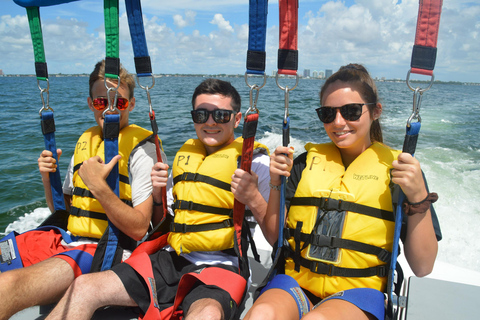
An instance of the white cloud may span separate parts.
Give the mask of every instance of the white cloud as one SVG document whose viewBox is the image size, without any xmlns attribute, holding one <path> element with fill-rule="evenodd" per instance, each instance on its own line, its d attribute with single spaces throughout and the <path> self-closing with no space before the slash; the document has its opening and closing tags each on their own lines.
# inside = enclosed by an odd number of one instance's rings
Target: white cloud
<svg viewBox="0 0 480 320">
<path fill-rule="evenodd" d="M 174 24 L 179 28 L 183 28 L 189 26 L 194 25 L 195 20 L 196 12 L 191 10 L 187 10 L 185 13 L 185 17 L 184 19 L 181 15 L 177 14 L 173 16 Z"/>
<path fill-rule="evenodd" d="M 217 25 L 220 30 L 232 33 L 234 32 L 233 28 L 231 26 L 229 21 L 225 20 L 222 14 L 217 13 L 216 15 L 215 13 L 213 20 L 210 21 L 211 24 Z"/>
</svg>

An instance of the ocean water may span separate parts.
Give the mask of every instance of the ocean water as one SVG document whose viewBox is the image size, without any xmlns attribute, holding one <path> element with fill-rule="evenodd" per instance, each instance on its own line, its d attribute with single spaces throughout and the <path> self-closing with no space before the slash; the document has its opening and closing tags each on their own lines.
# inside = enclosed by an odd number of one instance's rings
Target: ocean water
<svg viewBox="0 0 480 320">
<path fill-rule="evenodd" d="M 480 190 L 480 99 L 480 86 L 471 86 L 437 83 L 424 95 L 420 112 L 422 125 L 416 154 L 428 179 L 430 190 L 439 193 L 439 199 L 435 206 L 441 224 L 443 239 L 439 245 L 438 260 L 479 271 L 480 267 Z M 20 232 L 33 228 L 49 214 L 44 198 L 43 189 L 37 163 L 38 156 L 44 147 L 38 112 L 42 105 L 35 77 L 0 77 L 0 200 L 0 235 L 13 230 Z M 190 99 L 194 89 L 203 79 L 202 77 L 157 77 L 155 87 L 151 90 L 153 107 L 156 113 L 160 136 L 170 164 L 182 143 L 195 135 L 189 112 L 191 108 Z M 87 105 L 88 77 L 65 77 L 50 78 L 50 105 L 55 113 L 57 147 L 63 150 L 60 165 L 62 180 L 76 141 L 82 132 L 95 124 L 93 116 Z M 306 142 L 327 142 L 328 138 L 314 110 L 319 105 L 318 92 L 324 80 L 300 79 L 298 87 L 290 92 L 289 109 L 291 121 L 291 144 L 295 147 L 296 155 L 304 151 L 303 146 Z M 404 82 L 377 82 L 384 107 L 384 112 L 381 118 L 385 143 L 397 149 L 402 148 L 406 122 L 412 111 L 413 95 Z M 273 78 L 269 78 L 265 87 L 261 89 L 257 106 L 260 112 L 257 139 L 272 149 L 281 144 L 281 130 L 285 104 L 284 92 L 278 88 Z M 136 87 L 137 106 L 130 116 L 130 122 L 149 128 L 148 106 L 145 91 Z M 242 111 L 245 112 L 249 104 L 249 90 L 242 76 L 225 78 L 239 90 L 242 97 Z M 284 80 L 281 84 L 293 86 L 292 80 Z M 241 135 L 241 126 L 237 131 L 237 136 Z"/>
</svg>

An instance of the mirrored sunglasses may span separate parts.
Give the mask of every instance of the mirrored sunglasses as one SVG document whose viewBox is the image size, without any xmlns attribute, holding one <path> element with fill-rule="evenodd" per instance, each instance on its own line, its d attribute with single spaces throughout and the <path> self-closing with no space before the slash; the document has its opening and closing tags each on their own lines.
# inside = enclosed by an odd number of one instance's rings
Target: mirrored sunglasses
<svg viewBox="0 0 480 320">
<path fill-rule="evenodd" d="M 191 111 L 192 119 L 194 123 L 201 124 L 207 122 L 208 119 L 211 114 L 213 118 L 213 120 L 217 123 L 222 124 L 227 123 L 231 120 L 231 116 L 235 113 L 233 110 L 217 109 L 209 111 L 210 110 L 202 109 L 196 109 L 198 110 L 193 110 Z"/>
<path fill-rule="evenodd" d="M 101 111 L 108 107 L 108 99 L 104 97 L 101 97 L 93 99 L 93 105 L 95 109 Z M 129 100 L 125 98 L 121 97 L 120 97 L 118 98 L 117 99 L 117 108 L 122 111 L 127 109 L 129 104 Z"/>
<path fill-rule="evenodd" d="M 362 113 L 363 105 L 376 104 L 374 103 L 352 103 L 350 104 L 346 104 L 340 107 L 333 107 L 323 106 L 316 109 L 317 114 L 320 120 L 324 123 L 330 123 L 334 121 L 336 117 L 337 113 L 337 109 L 340 109 L 340 113 L 346 121 L 357 121 L 361 117 Z"/>
</svg>

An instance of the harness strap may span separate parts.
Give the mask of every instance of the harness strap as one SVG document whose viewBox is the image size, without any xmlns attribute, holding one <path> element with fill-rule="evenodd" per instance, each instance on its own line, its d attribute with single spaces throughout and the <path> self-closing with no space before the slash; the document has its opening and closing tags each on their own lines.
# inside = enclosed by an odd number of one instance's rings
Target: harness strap
<svg viewBox="0 0 480 320">
<path fill-rule="evenodd" d="M 249 35 L 246 66 L 247 69 L 246 74 L 259 74 L 263 75 L 265 72 L 265 66 L 266 54 L 265 49 L 268 6 L 268 0 L 249 0 Z"/>
<path fill-rule="evenodd" d="M 87 189 L 79 187 L 75 187 L 73 190 L 73 191 L 72 195 L 83 197 L 87 197 L 95 199 L 94 195 Z M 133 206 L 133 204 L 131 200 L 121 199 L 120 200 L 130 206 Z M 121 179 L 120 180 L 121 182 Z"/>
<path fill-rule="evenodd" d="M 86 217 L 99 220 L 108 221 L 107 216 L 103 213 L 86 210 L 80 209 L 77 207 L 71 207 L 70 211 L 70 215 L 80 217 Z"/>
<path fill-rule="evenodd" d="M 291 201 L 291 206 L 314 206 L 324 210 L 328 210 L 349 211 L 389 221 L 395 221 L 394 217 L 393 212 L 388 211 L 363 205 L 347 201 L 321 197 L 322 198 L 310 197 L 294 197 Z"/>
<path fill-rule="evenodd" d="M 200 204 L 190 201 L 180 200 L 176 200 L 173 205 L 172 208 L 174 210 L 178 209 L 185 210 L 193 210 L 201 212 L 210 213 L 221 215 L 231 216 L 232 214 L 232 210 L 227 208 L 222 208 L 205 205 Z"/>
<path fill-rule="evenodd" d="M 119 181 L 126 184 L 130 184 L 129 179 L 129 177 L 125 175 L 119 174 Z M 83 163 L 78 163 L 80 164 L 75 165 L 73 169 L 73 171 L 74 173 L 79 170 Z"/>
<path fill-rule="evenodd" d="M 285 228 L 284 233 L 286 238 L 294 237 L 296 243 L 301 241 L 308 245 L 309 244 L 320 247 L 338 248 L 345 249 L 354 250 L 360 252 L 377 256 L 381 261 L 385 262 L 389 262 L 391 258 L 391 254 L 388 250 L 372 245 L 352 240 L 329 236 L 324 235 L 320 235 L 310 234 L 301 233 L 299 237 L 295 239 L 295 233 L 296 229 Z"/>
<path fill-rule="evenodd" d="M 421 0 L 419 3 L 419 9 L 417 22 L 415 42 L 413 48 L 411 62 L 411 72 L 414 73 L 432 76 L 436 60 L 438 32 L 440 23 L 440 19 L 443 0 Z"/>
<path fill-rule="evenodd" d="M 214 178 L 204 175 L 197 173 L 185 172 L 173 178 L 173 183 L 175 184 L 182 181 L 197 182 L 203 182 L 227 191 L 230 192 L 231 188 L 230 184 Z"/>
<path fill-rule="evenodd" d="M 312 261 L 302 257 L 299 257 L 299 262 L 302 267 L 308 268 L 311 272 L 319 274 L 324 274 L 329 276 L 350 277 L 372 277 L 370 276 L 386 277 L 388 274 L 388 265 L 383 265 L 372 267 L 359 269 L 351 268 L 336 267 L 336 266 L 318 261 Z M 285 247 L 286 251 L 285 250 L 286 257 L 294 259 L 295 253 L 289 247 Z"/>
<path fill-rule="evenodd" d="M 191 225 L 175 223 L 172 222 L 170 230 L 173 232 L 182 233 L 195 232 L 199 232 L 215 230 L 219 229 L 233 227 L 234 223 L 232 219 L 227 219 L 223 221 L 217 223 L 213 223 L 199 224 Z"/>
<path fill-rule="evenodd" d="M 278 73 L 288 75 L 296 75 L 298 67 L 298 52 L 297 48 L 298 28 L 298 0 L 279 0 L 279 29 L 280 27 L 279 36 L 278 62 Z"/>
</svg>

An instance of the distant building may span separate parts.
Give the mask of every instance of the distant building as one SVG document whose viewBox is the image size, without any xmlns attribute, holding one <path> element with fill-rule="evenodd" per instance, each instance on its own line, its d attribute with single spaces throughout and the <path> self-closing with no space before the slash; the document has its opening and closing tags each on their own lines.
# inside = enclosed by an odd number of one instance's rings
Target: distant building
<svg viewBox="0 0 480 320">
<path fill-rule="evenodd" d="M 325 72 L 325 78 L 326 78 L 330 77 L 333 73 L 331 69 L 326 69 Z"/>
<path fill-rule="evenodd" d="M 0 69 L 0 76 L 3 76 L 4 74 L 2 69 Z"/>
<path fill-rule="evenodd" d="M 312 78 L 316 78 L 314 79 L 318 78 L 318 71 L 314 70 L 312 73 Z"/>
<path fill-rule="evenodd" d="M 318 76 L 318 78 L 323 79 L 325 78 L 325 75 L 323 71 L 319 71 Z"/>
<path fill-rule="evenodd" d="M 310 76 L 310 69 L 304 69 L 303 73 L 303 77 L 305 78 L 309 78 Z"/>
</svg>

